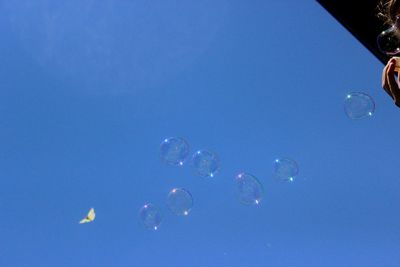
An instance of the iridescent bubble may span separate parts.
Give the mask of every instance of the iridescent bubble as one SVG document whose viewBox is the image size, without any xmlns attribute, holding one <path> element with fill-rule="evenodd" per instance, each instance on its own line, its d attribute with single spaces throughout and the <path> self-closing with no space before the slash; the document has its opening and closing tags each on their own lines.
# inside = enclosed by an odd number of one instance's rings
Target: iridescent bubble
<svg viewBox="0 0 400 267">
<path fill-rule="evenodd" d="M 217 155 L 213 153 L 206 150 L 199 150 L 194 154 L 192 159 L 193 163 L 193 165 L 195 168 L 198 174 L 203 177 L 214 177 L 217 172 L 219 171 L 220 165 L 219 159 Z"/>
<path fill-rule="evenodd" d="M 184 163 L 189 154 L 189 144 L 183 138 L 175 137 L 172 137 L 164 139 L 160 146 L 161 156 L 161 157 L 167 164 L 171 165 L 175 165 L 182 166 Z"/>
<path fill-rule="evenodd" d="M 154 230 L 158 230 L 162 220 L 162 216 L 160 210 L 154 205 L 150 203 L 147 203 L 140 209 L 139 214 L 140 219 L 143 224 L 147 229 Z"/>
<path fill-rule="evenodd" d="M 241 173 L 237 175 L 235 179 L 237 188 L 237 192 L 239 199 L 240 202 L 246 205 L 250 205 L 254 204 L 256 205 L 260 204 L 261 200 L 263 196 L 263 187 L 262 185 L 256 177 L 250 174 L 246 173 Z"/>
<path fill-rule="evenodd" d="M 181 188 L 173 188 L 169 193 L 167 199 L 167 205 L 168 207 L 174 214 L 179 215 L 187 216 L 191 210 L 193 206 L 193 198 L 190 192 L 185 189 Z"/>
<path fill-rule="evenodd" d="M 293 159 L 287 158 L 279 158 L 281 159 L 276 159 L 274 163 L 274 177 L 282 181 L 287 181 L 292 182 L 299 171 L 298 164 Z"/>
<path fill-rule="evenodd" d="M 378 36 L 377 39 L 377 45 L 379 50 L 383 53 L 387 55 L 392 56 L 400 53 L 400 38 L 399 23 L 399 19 L 397 19 L 396 23 L 386 30 L 381 32 Z"/>
<path fill-rule="evenodd" d="M 347 116 L 351 119 L 359 119 L 372 116 L 375 110 L 375 104 L 373 99 L 368 95 L 364 93 L 358 92 L 352 92 L 347 95 L 344 102 L 344 109 Z"/>
</svg>

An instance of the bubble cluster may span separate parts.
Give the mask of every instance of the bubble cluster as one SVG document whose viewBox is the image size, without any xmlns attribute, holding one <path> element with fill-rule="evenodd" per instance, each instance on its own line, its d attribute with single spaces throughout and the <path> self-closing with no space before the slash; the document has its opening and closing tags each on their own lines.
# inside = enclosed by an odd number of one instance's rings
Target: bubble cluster
<svg viewBox="0 0 400 267">
<path fill-rule="evenodd" d="M 192 159 L 193 165 L 195 168 L 197 172 L 197 174 L 203 177 L 214 177 L 217 172 L 219 171 L 220 165 L 219 159 L 217 155 L 209 151 L 205 150 L 199 150 L 193 155 Z"/>
<path fill-rule="evenodd" d="M 160 225 L 162 221 L 162 215 L 158 207 L 150 203 L 146 203 L 140 210 L 139 212 L 139 216 L 140 220 L 144 226 L 148 229 L 153 230 L 158 230 Z"/>
<path fill-rule="evenodd" d="M 246 173 L 240 173 L 235 178 L 237 190 L 237 194 L 240 202 L 246 205 L 250 205 L 254 204 L 256 205 L 260 204 L 261 200 L 263 196 L 263 187 L 259 180 L 254 176 L 250 174 Z"/>
<path fill-rule="evenodd" d="M 193 198 L 191 194 L 188 190 L 181 188 L 173 188 L 169 193 L 167 199 L 167 205 L 171 212 L 172 212 L 176 215 L 185 216 L 187 216 L 191 210 L 193 206 Z"/>
<path fill-rule="evenodd" d="M 189 154 L 189 145 L 185 139 L 177 137 L 171 137 L 163 140 L 160 146 L 161 157 L 163 161 L 170 165 L 175 165 L 182 166 L 184 163 Z"/>
<path fill-rule="evenodd" d="M 344 102 L 344 109 L 347 116 L 351 119 L 359 119 L 372 116 L 375 110 L 375 104 L 373 99 L 367 94 L 359 92 L 352 92 L 347 95 Z"/>
<path fill-rule="evenodd" d="M 274 163 L 274 177 L 279 180 L 283 181 L 287 181 L 291 182 L 294 181 L 295 176 L 298 174 L 299 170 L 297 162 L 295 160 L 288 158 L 279 158 L 281 159 L 276 159 Z"/>
</svg>

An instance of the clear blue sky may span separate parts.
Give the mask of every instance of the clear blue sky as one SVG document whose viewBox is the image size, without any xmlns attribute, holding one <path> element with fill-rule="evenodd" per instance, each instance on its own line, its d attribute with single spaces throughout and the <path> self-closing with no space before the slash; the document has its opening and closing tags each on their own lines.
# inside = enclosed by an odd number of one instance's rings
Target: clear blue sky
<svg viewBox="0 0 400 267">
<path fill-rule="evenodd" d="M 380 74 L 383 66 L 324 10 L 314 1 L 297 0 L 275 1 L 205 0 L 200 1 L 142 0 L 2 1 L 0 7 L 0 267 L 41 266 L 75 267 L 84 266 L 311 266 L 337 267 L 400 266 L 400 184 L 398 144 L 400 112 L 380 88 Z M 217 152 L 221 159 L 221 172 L 212 179 L 197 177 L 190 166 L 178 167 L 165 166 L 159 159 L 159 143 L 168 136 L 183 136 L 190 143 L 192 150 L 206 148 Z M 265 186 L 265 196 L 260 207 L 241 206 L 234 193 L 234 177 L 240 170 L 255 174 Z M 349 91 L 363 91 L 375 98 L 377 109 L 373 118 L 353 122 L 344 115 L 343 100 Z M 168 211 L 165 204 L 167 193 L 173 187 L 186 187 L 194 196 L 194 206 L 190 216 L 178 218 Z M 279 183 L 272 179 L 273 159 L 287 155 L 298 161 L 301 172 L 293 184 Z M 152 202 L 161 208 L 165 219 L 157 232 L 146 231 L 138 221 L 138 211 L 145 202 Z M 97 217 L 94 223 L 83 225 L 77 223 L 92 205 L 97 210 Z"/>
</svg>

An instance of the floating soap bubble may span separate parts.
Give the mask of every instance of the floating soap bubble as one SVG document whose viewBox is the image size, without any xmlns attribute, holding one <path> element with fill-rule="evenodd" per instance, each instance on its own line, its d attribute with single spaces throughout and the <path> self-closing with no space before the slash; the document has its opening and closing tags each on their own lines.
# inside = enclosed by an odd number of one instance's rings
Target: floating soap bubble
<svg viewBox="0 0 400 267">
<path fill-rule="evenodd" d="M 182 188 L 173 188 L 169 193 L 167 199 L 167 205 L 168 207 L 174 214 L 179 215 L 187 216 L 191 210 L 193 206 L 193 200 L 192 196 L 189 191 L 186 190 Z"/>
<path fill-rule="evenodd" d="M 344 109 L 347 116 L 351 119 L 359 119 L 372 116 L 375 110 L 375 104 L 373 99 L 368 95 L 364 93 L 358 92 L 352 92 L 347 95 L 344 102 Z"/>
<path fill-rule="evenodd" d="M 214 177 L 217 172 L 219 171 L 220 165 L 218 156 L 215 154 L 206 150 L 199 150 L 194 154 L 192 159 L 193 163 L 194 168 L 195 167 L 198 174 L 203 177 Z"/>
<path fill-rule="evenodd" d="M 293 159 L 287 158 L 279 158 L 281 159 L 276 159 L 274 163 L 274 177 L 279 180 L 292 182 L 299 171 L 298 164 Z"/>
<path fill-rule="evenodd" d="M 260 204 L 261 200 L 263 196 L 263 187 L 262 185 L 256 177 L 250 174 L 246 173 L 241 173 L 237 175 L 235 179 L 237 188 L 237 192 L 239 199 L 240 202 L 246 205 L 250 205 L 254 204 L 256 205 Z"/>
<path fill-rule="evenodd" d="M 176 137 L 172 137 L 164 139 L 160 146 L 161 156 L 161 157 L 167 164 L 174 165 L 182 166 L 184 163 L 189 154 L 189 144 L 184 139 Z"/>
<path fill-rule="evenodd" d="M 377 40 L 378 49 L 383 53 L 387 55 L 392 56 L 400 53 L 400 43 L 399 18 L 397 18 L 396 23 L 389 28 L 387 30 L 383 31 L 378 35 Z"/>
<path fill-rule="evenodd" d="M 160 211 L 157 207 L 150 203 L 147 203 L 140 209 L 139 214 L 140 219 L 144 226 L 148 229 L 154 230 L 158 230 L 162 220 L 162 216 Z"/>
</svg>

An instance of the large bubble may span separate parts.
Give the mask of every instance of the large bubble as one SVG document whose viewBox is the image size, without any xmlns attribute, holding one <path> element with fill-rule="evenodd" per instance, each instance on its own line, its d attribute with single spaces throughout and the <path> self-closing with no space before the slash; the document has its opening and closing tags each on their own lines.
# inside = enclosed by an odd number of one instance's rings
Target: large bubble
<svg viewBox="0 0 400 267">
<path fill-rule="evenodd" d="M 164 139 L 160 146 L 160 151 L 162 160 L 168 164 L 171 165 L 175 165 L 182 166 L 184 163 L 189 154 L 189 145 L 185 139 L 177 137 L 172 137 Z"/>
<path fill-rule="evenodd" d="M 263 187 L 262 185 L 256 177 L 250 174 L 246 173 L 241 173 L 237 175 L 235 179 L 237 188 L 237 194 L 240 202 L 246 205 L 250 205 L 254 204 L 256 205 L 260 204 L 261 200 L 263 196 Z"/>
<path fill-rule="evenodd" d="M 193 163 L 193 165 L 195 168 L 197 172 L 197 174 L 203 177 L 214 177 L 217 172 L 218 172 L 220 168 L 220 164 L 219 159 L 217 155 L 209 151 L 205 150 L 199 150 L 194 154 L 192 159 Z"/>
<path fill-rule="evenodd" d="M 375 104 L 373 99 L 367 94 L 359 92 L 352 92 L 347 95 L 344 102 L 344 109 L 347 116 L 351 119 L 359 119 L 372 116 L 375 111 Z"/>
<path fill-rule="evenodd" d="M 280 158 L 275 160 L 274 165 L 274 177 L 279 180 L 284 181 L 293 182 L 299 171 L 299 168 L 297 163 L 295 160 L 288 158 Z"/>
<path fill-rule="evenodd" d="M 160 225 L 162 221 L 162 215 L 158 207 L 150 203 L 146 203 L 140 210 L 139 213 L 139 217 L 142 223 L 147 229 L 154 230 L 158 230 Z"/>
<path fill-rule="evenodd" d="M 187 216 L 191 210 L 193 206 L 193 198 L 190 192 L 185 189 L 181 188 L 173 188 L 169 193 L 167 199 L 167 205 L 168 207 L 174 214 L 179 215 Z"/>
</svg>

